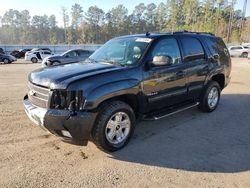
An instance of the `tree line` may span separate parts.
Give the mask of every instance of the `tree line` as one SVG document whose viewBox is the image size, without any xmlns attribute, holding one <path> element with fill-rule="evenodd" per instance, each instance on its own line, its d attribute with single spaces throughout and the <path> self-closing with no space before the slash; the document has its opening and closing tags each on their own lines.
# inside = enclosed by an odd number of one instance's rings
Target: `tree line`
<svg viewBox="0 0 250 188">
<path fill-rule="evenodd" d="M 245 19 L 241 10 L 234 10 L 232 5 L 223 0 L 203 0 L 202 2 L 198 0 L 168 0 L 157 5 L 153 3 L 147 4 L 141 3 L 135 6 L 131 14 L 124 5 L 119 5 L 106 12 L 97 6 L 92 6 L 85 12 L 80 4 L 74 4 L 70 9 L 65 7 L 60 7 L 61 13 L 61 20 L 63 25 L 59 27 L 55 15 L 31 16 L 28 10 L 21 11 L 10 9 L 0 18 L 0 43 L 9 44 L 60 44 L 103 43 L 113 37 L 123 35 L 138 33 L 146 33 L 147 31 L 162 32 L 170 32 L 183 30 L 205 32 L 211 32 L 223 38 L 228 42 L 250 42 L 250 19 Z"/>
</svg>

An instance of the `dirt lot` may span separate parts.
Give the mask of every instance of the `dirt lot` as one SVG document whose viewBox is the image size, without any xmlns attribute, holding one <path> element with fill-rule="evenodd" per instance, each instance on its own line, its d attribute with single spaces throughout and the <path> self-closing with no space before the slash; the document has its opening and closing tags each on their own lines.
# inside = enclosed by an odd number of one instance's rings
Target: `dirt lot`
<svg viewBox="0 0 250 188">
<path fill-rule="evenodd" d="M 26 90 L 27 75 L 30 71 L 40 67 L 40 65 L 20 62 L 8 65 L 0 65 L 0 187 L 133 187 L 250 187 L 250 60 L 242 59 L 234 59 L 231 84 L 224 90 L 219 107 L 215 112 L 209 114 L 201 113 L 195 108 L 155 122 L 143 122 L 138 125 L 133 138 L 127 147 L 117 153 L 107 154 L 99 150 L 91 143 L 86 147 L 75 146 L 63 142 L 58 138 L 47 133 L 34 125 L 25 115 L 22 104 L 22 99 Z"/>
</svg>

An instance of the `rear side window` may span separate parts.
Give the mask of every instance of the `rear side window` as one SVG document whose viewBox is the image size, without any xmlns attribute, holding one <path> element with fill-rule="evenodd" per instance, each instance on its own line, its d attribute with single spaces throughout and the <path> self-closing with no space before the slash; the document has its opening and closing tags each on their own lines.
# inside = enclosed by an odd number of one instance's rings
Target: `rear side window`
<svg viewBox="0 0 250 188">
<path fill-rule="evenodd" d="M 213 56 L 218 54 L 221 57 L 226 56 L 224 55 L 228 56 L 228 51 L 223 41 L 221 40 L 223 39 L 212 37 L 208 38 L 206 38 L 206 42 Z"/>
<path fill-rule="evenodd" d="M 232 47 L 231 50 L 242 50 L 242 47 Z"/>
<path fill-rule="evenodd" d="M 79 56 L 88 57 L 90 55 L 89 51 L 83 51 L 79 50 L 78 52 Z"/>
<path fill-rule="evenodd" d="M 204 59 L 205 57 L 204 49 L 203 48 L 199 40 L 195 38 L 189 37 L 185 37 L 181 39 L 182 43 L 182 46 L 184 54 L 184 61 L 190 61 Z"/>
</svg>

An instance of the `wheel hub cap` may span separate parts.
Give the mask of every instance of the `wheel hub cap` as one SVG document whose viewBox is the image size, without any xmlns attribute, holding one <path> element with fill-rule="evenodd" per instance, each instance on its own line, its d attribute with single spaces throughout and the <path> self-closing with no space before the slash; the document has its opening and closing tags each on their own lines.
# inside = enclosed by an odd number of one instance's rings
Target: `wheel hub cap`
<svg viewBox="0 0 250 188">
<path fill-rule="evenodd" d="M 131 122 L 129 117 L 126 113 L 122 112 L 118 112 L 111 116 L 111 117 L 108 122 L 106 127 L 105 134 L 108 141 L 113 144 L 119 144 L 126 140 L 129 134 L 131 126 Z"/>
<path fill-rule="evenodd" d="M 208 105 L 211 109 L 215 108 L 218 102 L 219 97 L 219 93 L 217 88 L 215 87 L 213 87 L 210 91 L 208 95 Z"/>
</svg>

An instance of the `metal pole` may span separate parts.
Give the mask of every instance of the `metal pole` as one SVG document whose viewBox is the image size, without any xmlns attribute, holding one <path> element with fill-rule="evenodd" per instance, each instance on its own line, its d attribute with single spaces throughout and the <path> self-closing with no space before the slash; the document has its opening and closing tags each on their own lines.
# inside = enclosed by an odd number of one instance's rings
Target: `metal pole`
<svg viewBox="0 0 250 188">
<path fill-rule="evenodd" d="M 247 0 L 244 0 L 243 9 L 241 21 L 240 26 L 240 34 L 242 40 L 242 33 L 244 26 L 245 20 L 246 8 L 247 4 Z"/>
<path fill-rule="evenodd" d="M 232 23 L 233 13 L 233 0 L 231 3 L 230 12 L 230 16 L 228 26 L 227 39 L 227 43 L 229 43 L 229 41 L 231 34 Z"/>
</svg>

